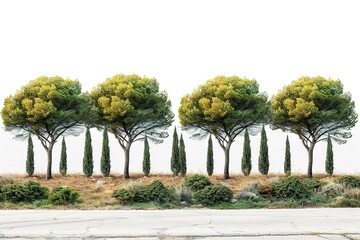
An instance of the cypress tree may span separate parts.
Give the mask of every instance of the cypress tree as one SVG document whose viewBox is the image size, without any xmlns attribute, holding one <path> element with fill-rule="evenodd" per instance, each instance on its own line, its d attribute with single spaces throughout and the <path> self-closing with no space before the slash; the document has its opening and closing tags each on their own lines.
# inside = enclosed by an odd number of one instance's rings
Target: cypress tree
<svg viewBox="0 0 360 240">
<path fill-rule="evenodd" d="M 101 159 L 100 163 L 101 171 L 104 177 L 108 177 L 110 173 L 111 166 L 110 161 L 110 155 L 109 140 L 108 135 L 107 128 L 105 128 L 103 134 L 102 150 Z"/>
<path fill-rule="evenodd" d="M 65 176 L 67 172 L 67 151 L 66 144 L 64 136 L 62 140 L 61 151 L 60 160 L 59 171 L 63 177 L 64 176 Z"/>
<path fill-rule="evenodd" d="M 330 175 L 330 177 L 333 173 L 334 168 L 333 155 L 332 142 L 330 137 L 328 134 L 327 143 L 327 150 L 326 154 L 325 169 L 326 173 Z"/>
<path fill-rule="evenodd" d="M 284 172 L 287 176 L 291 175 L 291 158 L 290 145 L 289 140 L 287 135 L 286 142 L 285 156 L 284 167 Z"/>
<path fill-rule="evenodd" d="M 241 165 L 242 171 L 245 176 L 248 176 L 251 172 L 252 165 L 251 164 L 251 151 L 249 134 L 246 128 L 245 132 L 243 150 L 242 163 Z"/>
<path fill-rule="evenodd" d="M 178 137 L 176 129 L 176 127 L 175 127 L 173 135 L 172 151 L 171 162 L 171 170 L 176 177 L 180 171 L 179 154 L 179 148 Z"/>
<path fill-rule="evenodd" d="M 34 155 L 33 144 L 31 136 L 31 134 L 29 134 L 28 139 L 27 155 L 26 166 L 26 171 L 28 175 L 28 176 L 32 176 L 34 172 Z"/>
<path fill-rule="evenodd" d="M 92 175 L 93 171 L 93 161 L 92 146 L 91 141 L 92 143 L 90 131 L 88 126 L 86 130 L 85 141 L 84 153 L 83 162 L 83 173 L 88 177 L 90 177 Z"/>
<path fill-rule="evenodd" d="M 149 175 L 151 166 L 150 161 L 150 152 L 148 140 L 146 135 L 144 141 L 144 145 L 143 162 L 143 173 L 147 176 Z"/>
<path fill-rule="evenodd" d="M 183 138 L 183 137 L 182 133 L 180 139 L 179 151 L 179 155 L 180 171 L 182 176 L 185 176 L 187 171 L 187 167 L 186 154 L 185 146 Z"/>
<path fill-rule="evenodd" d="M 213 173 L 214 166 L 213 153 L 213 145 L 211 137 L 211 135 L 210 134 L 208 142 L 207 157 L 207 172 L 210 177 Z"/>
<path fill-rule="evenodd" d="M 261 135 L 260 150 L 258 163 L 258 167 L 259 171 L 262 175 L 266 175 L 268 174 L 269 166 L 268 146 L 267 141 L 267 137 L 266 132 L 264 126 L 262 128 Z"/>
</svg>

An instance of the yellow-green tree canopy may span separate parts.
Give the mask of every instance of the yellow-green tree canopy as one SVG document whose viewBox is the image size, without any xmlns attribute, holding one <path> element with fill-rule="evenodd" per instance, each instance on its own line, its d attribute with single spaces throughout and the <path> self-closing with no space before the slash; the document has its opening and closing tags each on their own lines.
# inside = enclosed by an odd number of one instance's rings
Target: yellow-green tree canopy
<svg viewBox="0 0 360 240">
<path fill-rule="evenodd" d="M 114 134 L 125 153 L 125 162 L 124 179 L 129 177 L 128 171 L 129 155 L 130 146 L 133 142 L 144 139 L 145 135 L 151 140 L 156 143 L 161 143 L 168 135 L 167 129 L 172 123 L 174 119 L 174 115 L 171 110 L 171 103 L 167 96 L 166 92 L 159 91 L 159 85 L 156 79 L 153 78 L 141 77 L 137 75 L 126 75 L 118 74 L 108 79 L 93 89 L 90 95 L 93 104 L 93 108 L 98 116 L 95 124 L 102 126 L 106 126 L 109 132 Z"/>
<path fill-rule="evenodd" d="M 185 96 L 181 99 L 181 105 L 179 109 L 179 114 L 180 122 L 184 129 L 193 131 L 193 137 L 203 138 L 210 133 L 214 135 L 225 152 L 225 165 L 224 178 L 228 178 L 228 156 L 230 147 L 240 133 L 246 129 L 254 129 L 262 125 L 267 119 L 267 94 L 259 92 L 259 84 L 254 80 L 232 76 L 228 77 L 224 76 L 218 76 L 213 79 L 208 81 L 204 84 L 199 86 L 193 93 Z"/>
<path fill-rule="evenodd" d="M 81 94 L 81 84 L 76 80 L 64 79 L 58 76 L 52 77 L 41 76 L 24 86 L 13 95 L 11 95 L 5 99 L 3 108 L 1 114 L 6 131 L 15 131 L 18 137 L 26 138 L 29 132 L 37 136 L 48 153 L 48 167 L 47 178 L 51 178 L 51 155 L 53 146 L 60 136 L 70 134 L 79 134 L 79 128 L 83 122 L 85 117 L 88 117 L 88 101 L 86 97 Z"/>
<path fill-rule="evenodd" d="M 286 86 L 275 95 L 271 100 L 272 129 L 282 129 L 283 131 L 295 133 L 299 136 L 303 144 L 309 153 L 309 161 L 308 176 L 312 177 L 312 167 L 313 149 L 316 143 L 327 138 L 328 134 L 338 143 L 345 143 L 347 139 L 352 136 L 350 131 L 355 125 L 357 121 L 357 114 L 355 111 L 355 104 L 350 93 L 344 93 L 342 84 L 340 80 L 326 79 L 320 76 L 314 77 L 304 76 Z"/>
</svg>

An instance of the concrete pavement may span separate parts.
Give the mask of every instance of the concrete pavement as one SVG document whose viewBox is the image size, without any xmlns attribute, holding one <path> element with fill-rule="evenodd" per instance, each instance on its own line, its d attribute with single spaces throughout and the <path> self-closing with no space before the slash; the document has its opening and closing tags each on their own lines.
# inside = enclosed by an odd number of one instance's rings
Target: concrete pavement
<svg viewBox="0 0 360 240">
<path fill-rule="evenodd" d="M 148 240 L 159 239 L 224 239 L 231 240 L 235 239 L 252 240 L 267 239 L 265 240 L 286 239 L 302 240 L 347 239 L 360 239 L 360 209 L 323 208 L 321 209 L 260 209 L 238 210 L 211 210 L 207 209 L 185 210 L 153 210 L 86 211 L 68 210 L 61 211 L 55 210 L 22 210 L 0 211 L 0 237 L 21 239 L 28 238 L 61 238 L 82 239 L 87 238 L 110 239 L 119 238 L 144 239 Z"/>
</svg>

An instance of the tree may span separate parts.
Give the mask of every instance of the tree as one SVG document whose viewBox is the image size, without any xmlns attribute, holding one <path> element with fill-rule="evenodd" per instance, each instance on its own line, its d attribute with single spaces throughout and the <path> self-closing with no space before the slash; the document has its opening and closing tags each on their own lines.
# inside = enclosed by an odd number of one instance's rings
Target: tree
<svg viewBox="0 0 360 240">
<path fill-rule="evenodd" d="M 93 89 L 90 95 L 92 100 L 93 108 L 97 114 L 97 118 L 93 122 L 94 124 L 107 127 L 108 131 L 114 135 L 124 151 L 125 157 L 124 171 L 123 178 L 129 178 L 130 147 L 133 143 L 140 140 L 144 140 L 145 135 L 155 143 L 162 143 L 164 138 L 168 137 L 167 128 L 170 127 L 174 119 L 174 115 L 171 110 L 171 103 L 167 96 L 166 92 L 160 92 L 158 82 L 154 79 L 143 77 L 136 75 L 124 75 L 118 74 L 108 79 Z"/>
<path fill-rule="evenodd" d="M 174 128 L 173 137 L 172 147 L 171 164 L 171 170 L 176 177 L 180 171 L 179 151 L 179 147 L 178 138 L 176 127 Z"/>
<path fill-rule="evenodd" d="M 266 132 L 264 126 L 262 128 L 261 134 L 260 151 L 259 155 L 258 166 L 259 172 L 263 175 L 267 175 L 269 170 L 269 161 L 268 150 L 267 137 Z"/>
<path fill-rule="evenodd" d="M 62 142 L 61 153 L 60 158 L 59 171 L 62 176 L 65 176 L 67 172 L 67 151 L 65 139 L 63 136 Z"/>
<path fill-rule="evenodd" d="M 52 179 L 52 152 L 54 145 L 60 136 L 71 135 L 76 135 L 80 134 L 82 125 L 85 119 L 89 118 L 88 98 L 81 93 L 81 84 L 76 80 L 64 79 L 58 76 L 52 77 L 43 76 L 29 82 L 14 94 L 6 98 L 4 102 L 4 106 L 1 112 L 6 131 L 11 131 L 15 133 L 17 138 L 22 139 L 26 138 L 29 133 L 37 136 L 47 153 L 47 168 L 46 179 Z"/>
<path fill-rule="evenodd" d="M 325 167 L 326 173 L 330 175 L 330 177 L 333 173 L 334 168 L 333 155 L 332 142 L 330 137 L 328 134 L 327 143 L 327 149 L 326 156 Z"/>
<path fill-rule="evenodd" d="M 246 128 L 245 132 L 243 148 L 243 154 L 242 158 L 241 169 L 244 175 L 247 176 L 251 173 L 252 164 L 251 163 L 251 151 L 249 134 Z"/>
<path fill-rule="evenodd" d="M 101 171 L 104 177 L 108 177 L 110 174 L 111 167 L 110 156 L 109 140 L 108 135 L 108 131 L 106 127 L 105 127 L 103 131 L 103 135 L 102 150 L 100 163 Z"/>
<path fill-rule="evenodd" d="M 148 176 L 150 172 L 151 163 L 150 162 L 150 153 L 148 140 L 146 135 L 144 141 L 144 145 L 143 162 L 143 173 L 146 175 L 144 176 Z"/>
<path fill-rule="evenodd" d="M 186 153 L 185 146 L 183 138 L 183 137 L 182 133 L 180 137 L 179 154 L 180 171 L 180 172 L 183 177 L 186 175 L 187 169 Z"/>
<path fill-rule="evenodd" d="M 89 127 L 86 128 L 85 141 L 84 151 L 83 162 L 83 173 L 88 177 L 90 177 L 92 175 L 93 171 L 93 160 L 92 145 L 92 141 L 90 132 Z"/>
<path fill-rule="evenodd" d="M 288 176 L 292 175 L 291 174 L 291 158 L 290 145 L 288 136 L 287 135 L 286 142 L 285 154 L 284 169 L 284 173 Z"/>
<path fill-rule="evenodd" d="M 355 111 L 355 104 L 350 94 L 343 92 L 343 86 L 340 80 L 326 79 L 320 76 L 314 77 L 309 77 L 305 76 L 298 79 L 285 87 L 272 97 L 271 102 L 272 128 L 281 130 L 297 134 L 301 140 L 308 153 L 308 166 L 307 177 L 312 178 L 313 155 L 314 147 L 318 141 L 326 140 L 327 134 L 338 143 L 345 143 L 352 136 L 350 131 L 355 125 L 357 121 L 357 114 Z"/>
<path fill-rule="evenodd" d="M 34 172 L 34 157 L 33 142 L 31 136 L 31 134 L 29 134 L 28 139 L 27 157 L 26 164 L 26 171 L 28 175 L 28 176 L 32 176 Z"/>
<path fill-rule="evenodd" d="M 211 135 L 210 134 L 208 142 L 207 157 L 207 172 L 210 177 L 213 173 L 214 166 L 213 153 L 213 145 L 211 137 Z"/>
<path fill-rule="evenodd" d="M 265 93 L 259 93 L 259 87 L 257 81 L 235 76 L 227 77 L 223 76 L 219 76 L 198 87 L 192 94 L 182 97 L 179 112 L 180 122 L 184 129 L 193 132 L 192 138 L 204 139 L 210 133 L 216 138 L 224 152 L 225 156 L 224 175 L 224 179 L 229 179 L 230 148 L 237 136 L 246 129 L 255 133 L 262 124 L 267 121 L 267 114 L 268 110 L 267 101 L 267 97 Z"/>
</svg>

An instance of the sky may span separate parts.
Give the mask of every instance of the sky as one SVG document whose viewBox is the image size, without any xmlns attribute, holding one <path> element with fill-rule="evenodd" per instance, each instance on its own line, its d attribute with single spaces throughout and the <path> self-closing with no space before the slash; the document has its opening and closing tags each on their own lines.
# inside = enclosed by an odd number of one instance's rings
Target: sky
<svg viewBox="0 0 360 240">
<path fill-rule="evenodd" d="M 189 172 L 206 173 L 206 157 L 207 141 L 191 140 L 189 134 L 181 131 L 177 113 L 181 97 L 191 92 L 202 84 L 218 75 L 246 77 L 257 80 L 261 90 L 271 97 L 284 86 L 303 76 L 319 76 L 341 80 L 345 90 L 351 92 L 359 114 L 360 90 L 355 86 L 360 77 L 360 45 L 358 4 L 356 0 L 339 1 L 331 0 L 292 0 L 250 0 L 217 0 L 178 1 L 164 0 L 126 0 L 122 1 L 66 0 L 57 1 L 39 0 L 2 0 L 0 4 L 0 95 L 1 109 L 4 99 L 30 81 L 42 75 L 55 76 L 79 80 L 84 91 L 91 91 L 94 86 L 117 74 L 136 74 L 157 79 L 161 89 L 167 92 L 176 115 L 174 125 L 168 130 L 171 137 L 174 126 L 184 134 Z M 0 135 L 0 173 L 25 173 L 25 166 L 27 142 L 13 139 L 13 135 L 5 131 L 1 122 Z M 360 143 L 359 124 L 352 131 L 353 137 L 344 145 L 334 145 L 335 173 L 360 173 L 360 160 L 355 152 Z M 274 131 L 267 127 L 271 173 L 283 172 L 286 133 L 279 130 Z M 169 136 L 161 145 L 150 144 L 152 172 L 170 173 L 171 140 Z M 68 153 L 68 172 L 82 172 L 82 161 L 85 133 L 77 137 L 66 137 Z M 289 134 L 292 156 L 292 172 L 307 173 L 307 152 L 296 135 Z M 123 152 L 113 136 L 109 136 L 110 140 L 112 173 L 122 174 L 124 163 Z M 230 173 L 240 173 L 243 138 L 241 135 L 231 147 Z M 130 173 L 141 172 L 143 143 L 138 141 L 132 147 L 131 154 Z M 100 173 L 100 162 L 102 134 L 95 129 L 91 129 L 94 155 L 94 173 Z M 34 136 L 35 154 L 35 173 L 46 173 L 46 152 Z M 314 158 L 314 172 L 323 173 L 326 148 L 326 142 L 316 144 Z M 218 144 L 214 142 L 215 173 L 223 173 L 224 155 Z M 251 136 L 253 172 L 258 172 L 257 164 L 260 136 Z M 58 173 L 61 143 L 56 143 L 54 150 L 53 172 Z"/>
</svg>

